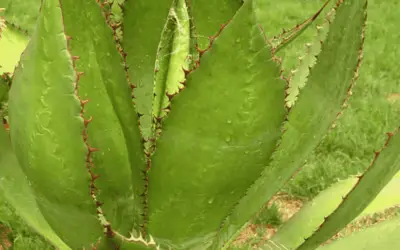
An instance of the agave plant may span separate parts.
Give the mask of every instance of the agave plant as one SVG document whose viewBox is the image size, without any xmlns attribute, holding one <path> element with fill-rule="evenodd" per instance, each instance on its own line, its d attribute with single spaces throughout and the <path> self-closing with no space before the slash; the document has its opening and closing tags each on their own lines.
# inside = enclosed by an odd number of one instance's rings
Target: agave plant
<svg viewBox="0 0 400 250">
<path fill-rule="evenodd" d="M 334 5 L 302 64 L 287 79 L 283 76 L 277 52 L 304 30 L 320 12 L 301 25 L 273 39 L 266 39 L 258 16 L 263 13 L 256 0 L 130 0 L 117 2 L 65 0 L 22 1 L 6 0 L 4 16 L 10 31 L 29 33 L 29 41 L 13 73 L 3 75 L 0 96 L 8 102 L 8 131 L 0 129 L 0 186 L 7 200 L 29 224 L 59 249 L 226 249 L 254 215 L 274 196 L 299 168 L 335 122 L 344 107 L 358 76 L 362 57 L 366 14 L 366 0 L 340 0 Z M 267 249 L 316 249 L 359 215 L 400 169 L 400 134 L 390 133 L 384 150 L 377 153 L 371 166 L 358 178 L 338 205 L 320 217 L 321 221 L 307 230 L 283 230 L 263 246 Z"/>
</svg>

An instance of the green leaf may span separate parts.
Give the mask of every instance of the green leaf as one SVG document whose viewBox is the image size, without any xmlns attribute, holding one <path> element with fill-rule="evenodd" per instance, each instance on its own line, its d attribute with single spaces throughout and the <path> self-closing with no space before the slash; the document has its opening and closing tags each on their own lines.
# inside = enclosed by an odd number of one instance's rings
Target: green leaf
<svg viewBox="0 0 400 250">
<path fill-rule="evenodd" d="M 12 145 L 21 167 L 32 187 L 39 209 L 53 230 L 67 244 L 73 249 L 88 248 L 91 243 L 95 243 L 103 233 L 96 214 L 96 207 L 90 195 L 89 185 L 90 177 L 86 168 L 86 155 L 88 151 L 83 139 L 84 123 L 80 116 L 81 110 L 81 105 L 75 93 L 76 74 L 72 65 L 72 60 L 67 47 L 59 1 L 53 0 L 47 0 L 43 2 L 42 11 L 38 21 L 38 27 L 22 57 L 19 65 L 14 75 L 13 83 L 9 97 L 9 110 L 10 132 Z"/>
<path fill-rule="evenodd" d="M 190 21 L 186 6 L 185 0 L 175 0 L 167 23 L 164 29 L 162 39 L 159 47 L 157 71 L 156 76 L 155 96 L 153 104 L 153 115 L 156 117 L 164 117 L 166 114 L 165 110 L 170 103 L 167 95 L 171 96 L 179 92 L 180 88 L 184 87 L 181 83 L 185 81 L 185 72 L 183 71 L 189 68 L 188 58 L 190 49 Z"/>
<path fill-rule="evenodd" d="M 291 109 L 284 127 L 285 131 L 276 152 L 274 154 L 272 162 L 264 171 L 261 176 L 250 188 L 229 217 L 221 231 L 219 242 L 223 242 L 234 239 L 236 235 L 256 212 L 277 192 L 304 162 L 308 156 L 319 143 L 337 117 L 342 108 L 343 102 L 352 92 L 348 90 L 353 86 L 358 74 L 358 70 L 361 58 L 360 52 L 362 47 L 363 41 L 362 33 L 365 21 L 365 6 L 366 0 L 355 0 L 351 1 L 344 1 L 336 11 L 336 16 L 330 27 L 326 41 L 322 46 L 322 50 L 317 60 L 317 64 L 312 69 L 307 84 L 302 90 L 295 106 Z"/>
<path fill-rule="evenodd" d="M 21 54 L 24 50 L 29 40 L 27 36 L 18 31 L 11 27 L 6 27 L 3 31 L 1 35 L 0 44 L 0 75 L 6 72 L 13 72 L 20 58 Z"/>
<path fill-rule="evenodd" d="M 285 83 L 279 77 L 281 71 L 272 58 L 272 54 L 264 39 L 253 13 L 253 1 L 246 1 L 241 10 L 214 41 L 213 46 L 202 56 L 199 68 L 188 75 L 187 82 L 182 92 L 172 99 L 171 110 L 163 125 L 163 131 L 157 143 L 157 149 L 154 155 L 149 173 L 149 231 L 158 243 L 177 249 L 185 248 L 192 249 L 196 247 L 207 248 L 216 234 L 223 220 L 237 201 L 265 167 L 281 134 L 281 127 L 286 111 L 284 107 L 284 93 Z"/>
<path fill-rule="evenodd" d="M 70 249 L 54 232 L 44 218 L 40 211 L 36 202 L 35 197 L 29 184 L 25 174 L 23 172 L 14 153 L 12 152 L 10 140 L 5 130 L 1 126 L 0 131 L 0 170 L 1 174 L 0 183 L 0 188 L 5 198 L 17 211 L 17 212 L 30 226 L 47 239 L 55 246 L 61 250 L 66 250 Z"/>
<path fill-rule="evenodd" d="M 79 88 L 78 92 L 81 99 L 90 101 L 84 106 L 85 119 L 94 119 L 87 125 L 88 144 L 100 151 L 91 153 L 92 161 L 92 183 L 96 188 L 91 190 L 96 193 L 97 200 L 104 204 L 101 207 L 105 217 L 111 224 L 113 230 L 118 231 L 125 236 L 133 229 L 138 231 L 143 223 L 143 200 L 141 196 L 143 194 L 145 185 L 142 171 L 145 167 L 143 148 L 136 114 L 131 96 L 131 90 L 124 71 L 123 60 L 117 49 L 112 30 L 106 23 L 101 7 L 96 1 L 80 1 L 60 0 L 66 35 L 70 36 L 69 49 L 73 56 L 80 56 L 75 62 L 77 72 L 85 73 L 79 78 Z M 114 170 L 118 165 L 118 171 Z"/>
<path fill-rule="evenodd" d="M 279 245 L 283 245 L 289 249 L 296 249 L 300 244 L 304 242 L 304 238 L 312 234 L 324 220 L 324 218 L 333 212 L 341 203 L 342 199 L 357 182 L 358 178 L 349 178 L 349 179 L 341 181 L 320 193 L 317 197 L 303 206 L 301 210 L 292 217 L 289 221 L 285 223 L 271 239 L 271 241 Z M 382 212 L 386 209 L 400 204 L 400 198 L 397 191 L 400 190 L 400 177 L 395 177 L 379 194 L 369 206 L 361 213 L 357 219 L 363 216 L 368 216 L 377 213 Z M 270 242 L 266 244 L 272 246 Z"/>
<path fill-rule="evenodd" d="M 338 208 L 330 215 L 326 218 L 315 233 L 305 240 L 305 241 L 297 250 L 303 250 L 314 249 L 327 240 L 348 224 L 362 212 L 374 199 L 379 193 L 400 170 L 400 133 L 397 132 L 395 135 L 390 135 L 386 144 L 382 151 L 377 153 L 372 163 L 363 175 L 360 176 L 358 182 L 348 194 L 344 197 L 342 202 Z"/>
<path fill-rule="evenodd" d="M 191 9 L 192 14 L 197 35 L 198 45 L 199 49 L 206 49 L 209 45 L 210 41 L 209 37 L 213 36 L 217 33 L 221 26 L 225 24 L 232 19 L 235 14 L 242 5 L 244 1 L 240 0 L 186 0 Z"/>
<path fill-rule="evenodd" d="M 131 83 L 135 85 L 134 93 L 137 112 L 141 115 L 140 120 L 141 131 L 143 136 L 146 140 L 150 137 L 152 125 L 152 113 L 153 93 L 155 77 L 155 65 L 158 47 L 160 42 L 163 29 L 166 22 L 169 11 L 173 1 L 171 0 L 138 0 L 134 1 L 125 1 L 124 8 L 123 43 L 122 45 L 126 55 L 126 64 L 128 68 L 128 73 Z"/>
<path fill-rule="evenodd" d="M 345 238 L 338 239 L 331 243 L 327 245 L 317 248 L 317 250 L 356 250 L 376 250 L 380 249 L 391 250 L 396 250 L 399 248 L 400 222 L 400 216 L 397 216 L 397 218 L 387 221 L 386 221 L 365 229 L 363 231 L 357 232 Z"/>
<path fill-rule="evenodd" d="M 316 58 L 321 50 L 321 43 L 325 41 L 327 34 L 329 30 L 329 26 L 334 18 L 335 13 L 335 9 L 332 9 L 327 15 L 322 25 L 317 27 L 314 42 L 306 44 L 306 52 L 303 56 L 299 58 L 299 64 L 297 68 L 291 71 L 289 78 L 289 87 L 287 91 L 286 104 L 289 108 L 293 106 L 298 96 L 300 89 L 304 87 L 306 83 L 310 70 L 315 64 L 317 59 Z"/>
<path fill-rule="evenodd" d="M 400 195 L 398 194 L 398 190 L 400 190 L 400 174 L 397 174 L 383 189 L 379 194 L 363 211 L 358 217 L 358 218 L 375 213 L 383 212 L 386 209 L 390 207 L 396 206 L 400 206 Z"/>
<path fill-rule="evenodd" d="M 10 25 L 14 25 L 18 28 L 29 32 L 27 33 L 32 33 L 36 25 L 36 21 L 38 17 L 41 4 L 41 0 L 0 0 L 0 8 L 5 8 L 5 12 L 2 14 Z"/>
</svg>

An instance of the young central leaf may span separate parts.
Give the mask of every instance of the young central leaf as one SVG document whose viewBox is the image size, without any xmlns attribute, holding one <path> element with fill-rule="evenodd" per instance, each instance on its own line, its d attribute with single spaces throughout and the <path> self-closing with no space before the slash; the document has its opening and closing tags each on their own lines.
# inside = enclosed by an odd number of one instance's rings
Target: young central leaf
<svg viewBox="0 0 400 250">
<path fill-rule="evenodd" d="M 171 110 L 163 125 L 163 132 L 158 142 L 149 176 L 149 232 L 156 238 L 156 242 L 170 246 L 174 249 L 191 248 L 211 242 L 210 238 L 214 236 L 223 220 L 268 163 L 271 154 L 281 133 L 281 124 L 285 116 L 284 101 L 284 82 L 279 79 L 280 69 L 272 59 L 271 51 L 266 45 L 253 13 L 253 1 L 247 1 L 231 22 L 215 40 L 211 49 L 203 55 L 199 68 L 188 76 L 185 89 L 177 97 L 172 99 Z"/>
<path fill-rule="evenodd" d="M 137 87 L 134 91 L 136 108 L 137 112 L 141 115 L 140 120 L 140 124 L 142 135 L 146 140 L 151 136 L 152 117 L 152 107 L 154 83 L 154 74 L 157 51 L 165 22 L 166 23 L 169 11 L 173 1 L 171 0 L 139 0 L 137 1 L 125 1 L 124 6 L 123 45 L 124 50 L 127 54 L 126 63 L 128 68 L 128 72 L 130 80 Z"/>
</svg>

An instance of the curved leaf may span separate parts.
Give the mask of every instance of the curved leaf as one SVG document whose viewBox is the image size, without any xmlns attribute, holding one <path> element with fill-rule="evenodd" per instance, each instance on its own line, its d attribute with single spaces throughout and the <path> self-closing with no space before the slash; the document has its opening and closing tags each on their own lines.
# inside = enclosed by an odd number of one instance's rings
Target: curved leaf
<svg viewBox="0 0 400 250">
<path fill-rule="evenodd" d="M 341 203 L 342 199 L 357 182 L 358 178 L 349 178 L 349 179 L 341 181 L 320 193 L 317 197 L 303 206 L 301 210 L 297 213 L 287 222 L 283 225 L 271 239 L 272 242 L 282 245 L 289 249 L 294 249 L 304 242 L 304 238 L 313 233 L 324 220 L 324 218 L 333 212 Z M 379 194 L 374 200 L 358 217 L 370 215 L 384 211 L 385 209 L 393 206 L 400 205 L 400 198 L 398 195 L 398 190 L 400 190 L 400 177 L 395 177 Z M 271 242 L 266 244 L 271 246 Z"/>
<path fill-rule="evenodd" d="M 190 22 L 185 0 L 176 0 L 172 9 L 171 9 L 168 21 L 164 29 L 162 38 L 159 49 L 157 70 L 156 77 L 155 95 L 153 105 L 153 115 L 158 118 L 166 115 L 165 110 L 168 106 L 170 104 L 168 96 L 178 93 L 183 86 L 181 83 L 185 81 L 185 74 L 184 69 L 188 69 L 189 65 L 187 61 L 190 49 Z"/>
<path fill-rule="evenodd" d="M 32 186 L 38 206 L 44 217 L 61 239 L 73 249 L 88 247 L 99 239 L 103 233 L 96 214 L 96 208 L 89 191 L 90 178 L 86 168 L 86 155 L 88 151 L 83 139 L 84 123 L 80 116 L 81 110 L 80 102 L 75 93 L 76 74 L 72 65 L 71 55 L 69 54 L 58 0 L 45 0 L 43 4 L 38 27 L 22 57 L 14 75 L 13 86 L 10 91 L 9 100 L 9 115 L 11 140 L 14 151 L 23 170 Z"/>
<path fill-rule="evenodd" d="M 334 212 L 324 219 L 324 221 L 315 233 L 305 240 L 303 244 L 299 246 L 298 250 L 303 250 L 314 249 L 318 246 L 323 243 L 344 227 L 360 214 L 374 199 L 379 193 L 400 170 L 400 133 L 397 132 L 395 135 L 390 134 L 387 142 L 382 151 L 377 153 L 372 163 L 365 173 L 358 178 L 358 181 L 349 193 L 344 197 L 342 202 Z"/>
<path fill-rule="evenodd" d="M 21 169 L 17 159 L 11 148 L 11 144 L 8 136 L 3 128 L 0 128 L 0 171 L 1 175 L 0 182 L 0 188 L 3 192 L 2 193 L 6 199 L 16 210 L 19 215 L 35 230 L 46 238 L 55 246 L 61 250 L 68 250 L 70 249 L 55 233 L 46 221 L 40 211 L 36 202 L 34 195 L 26 177 L 26 176 Z"/>
</svg>

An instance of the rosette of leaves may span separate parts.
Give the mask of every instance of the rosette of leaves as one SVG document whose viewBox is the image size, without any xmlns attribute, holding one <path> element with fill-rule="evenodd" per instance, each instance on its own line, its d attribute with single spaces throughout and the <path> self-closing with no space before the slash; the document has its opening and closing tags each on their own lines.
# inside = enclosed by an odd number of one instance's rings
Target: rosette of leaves
<svg viewBox="0 0 400 250">
<path fill-rule="evenodd" d="M 5 23 L 14 34 L 25 30 L 28 42 L 10 78 L 2 76 L 3 96 L 8 99 L 8 131 L 0 129 L 0 186 L 7 200 L 29 224 L 59 249 L 226 249 L 246 224 L 298 169 L 335 122 L 349 96 L 358 76 L 362 57 L 366 12 L 366 0 L 340 0 L 333 6 L 334 16 L 329 18 L 329 29 L 318 50 L 310 67 L 298 67 L 306 84 L 294 83 L 282 76 L 275 46 L 264 36 L 262 27 L 269 24 L 259 22 L 258 16 L 262 13 L 256 0 L 148 0 L 108 2 L 68 0 L 18 1 L 3 1 Z M 296 232 L 307 240 L 293 245 L 302 249 L 315 249 L 356 217 L 399 170 L 400 134 L 391 132 L 384 151 L 377 153 L 374 161 L 340 204 L 313 233 Z M 302 86 L 294 104 L 286 105 L 286 97 L 291 86 Z M 287 43 L 297 36 L 290 34 L 283 41 Z M 32 12 L 32 6 L 40 6 L 40 12 Z M 37 18 L 34 26 L 28 19 Z"/>
</svg>

